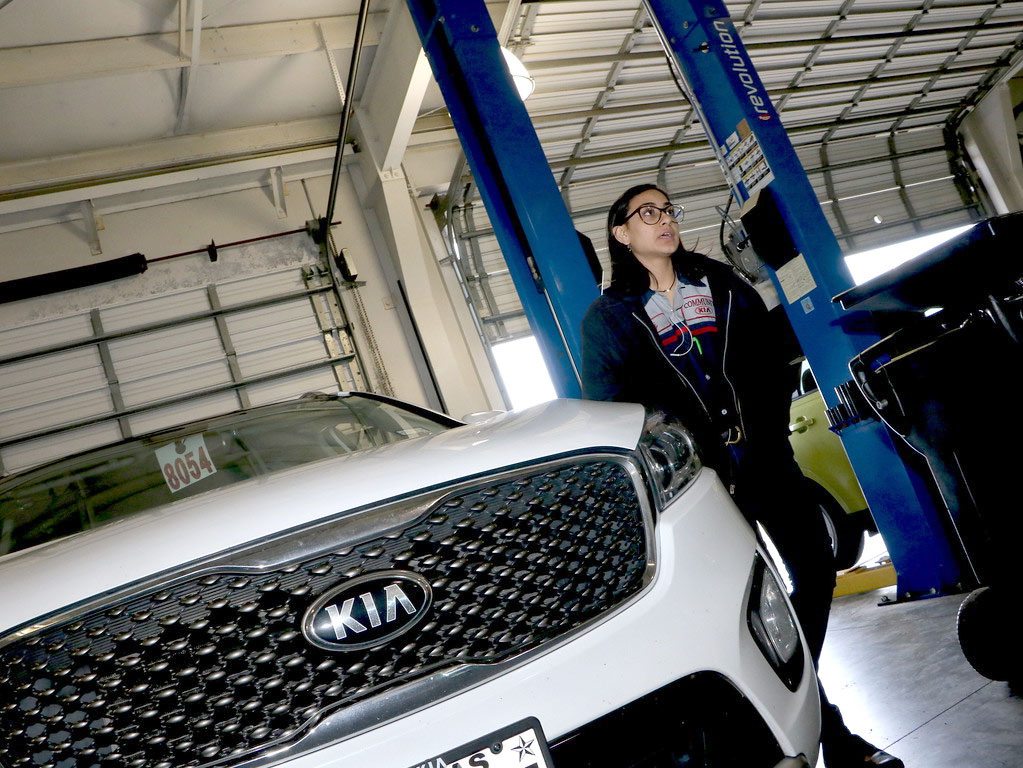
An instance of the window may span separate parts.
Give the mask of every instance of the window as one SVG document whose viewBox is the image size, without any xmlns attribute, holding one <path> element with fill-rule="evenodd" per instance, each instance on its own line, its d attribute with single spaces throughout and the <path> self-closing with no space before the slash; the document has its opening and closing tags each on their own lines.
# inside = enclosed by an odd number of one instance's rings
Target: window
<svg viewBox="0 0 1023 768">
<path fill-rule="evenodd" d="M 530 336 L 494 344 L 492 349 L 497 369 L 511 408 L 520 409 L 551 400 L 557 397 L 554 387 L 535 338 Z"/>
<path fill-rule="evenodd" d="M 856 284 L 859 285 L 941 244 L 972 227 L 972 224 L 915 238 L 879 248 L 846 255 L 845 260 Z"/>
<path fill-rule="evenodd" d="M 387 401 L 355 395 L 338 398 L 316 396 L 214 418 L 87 452 L 14 477 L 0 484 L 0 555 L 60 538 L 116 519 L 231 484 L 329 458 L 348 455 L 385 445 L 438 433 L 458 423 L 437 415 L 404 408 Z"/>
</svg>

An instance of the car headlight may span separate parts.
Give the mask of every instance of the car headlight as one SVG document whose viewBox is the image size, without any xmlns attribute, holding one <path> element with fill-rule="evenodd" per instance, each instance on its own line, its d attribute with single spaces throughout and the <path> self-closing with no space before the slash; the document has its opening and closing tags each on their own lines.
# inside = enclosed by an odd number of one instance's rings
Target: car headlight
<svg viewBox="0 0 1023 768">
<path fill-rule="evenodd" d="M 764 655 L 790 690 L 796 691 L 803 674 L 804 656 L 796 620 L 786 599 L 784 589 L 761 555 L 757 553 L 752 570 L 749 599 L 747 605 L 747 622 L 753 636 Z"/>
<path fill-rule="evenodd" d="M 697 475 L 701 465 L 692 436 L 680 423 L 665 418 L 663 414 L 658 413 L 647 417 L 639 447 L 641 455 L 647 468 L 655 500 L 659 509 L 663 507 L 682 491 Z"/>
</svg>

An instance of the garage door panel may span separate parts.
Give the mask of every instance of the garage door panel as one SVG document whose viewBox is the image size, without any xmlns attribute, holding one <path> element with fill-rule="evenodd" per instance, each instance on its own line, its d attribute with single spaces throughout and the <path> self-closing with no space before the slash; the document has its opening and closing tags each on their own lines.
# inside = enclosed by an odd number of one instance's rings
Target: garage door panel
<svg viewBox="0 0 1023 768">
<path fill-rule="evenodd" d="M 934 129 L 900 133 L 894 136 L 894 143 L 897 151 L 904 152 L 914 151 L 922 149 L 932 149 L 936 151 L 945 152 L 943 126 L 936 126 Z"/>
<path fill-rule="evenodd" d="M 121 342 L 110 343 L 110 352 L 120 381 L 135 381 L 193 365 L 223 358 L 224 351 L 215 324 L 210 320 L 138 336 Z"/>
<path fill-rule="evenodd" d="M 81 421 L 91 417 L 104 415 L 112 410 L 112 402 L 109 392 L 105 390 L 72 394 L 59 395 L 52 400 L 38 400 L 31 406 L 3 414 L 3 418 L 0 422 L 0 440 L 6 440 L 29 434 L 35 431 Z"/>
<path fill-rule="evenodd" d="M 305 323 L 295 323 L 277 329 L 278 333 L 272 340 L 263 335 L 254 334 L 247 339 L 242 336 L 242 342 L 236 347 L 239 361 L 263 353 L 275 354 L 275 350 L 281 350 L 291 346 L 307 346 L 315 350 L 315 356 L 322 359 L 326 353 L 322 338 L 322 333 L 317 327 L 310 327 Z"/>
<path fill-rule="evenodd" d="M 845 167 L 838 171 L 834 171 L 830 174 L 832 183 L 841 191 L 843 197 L 852 197 L 898 186 L 894 170 L 888 161 L 858 163 L 850 167 Z"/>
<path fill-rule="evenodd" d="M 288 343 L 251 353 L 238 356 L 238 363 L 244 378 L 250 378 L 293 368 L 302 367 L 324 359 L 324 349 L 321 339 L 308 339 L 301 341 Z"/>
<path fill-rule="evenodd" d="M 898 190 L 891 189 L 880 193 L 845 200 L 841 200 L 841 211 L 849 228 L 853 231 L 857 231 L 877 225 L 873 218 L 880 212 L 885 211 L 902 210 L 904 207 Z"/>
<path fill-rule="evenodd" d="M 139 301 L 102 309 L 100 315 L 105 333 L 117 332 L 138 327 L 143 321 L 146 325 L 175 320 L 190 315 L 203 313 L 211 309 L 205 289 L 193 289 L 186 291 L 176 292 Z"/>
<path fill-rule="evenodd" d="M 0 473 L 94 445 L 271 400 L 292 397 L 317 389 L 338 390 L 341 381 L 363 380 L 358 360 L 348 345 L 342 350 L 326 345 L 325 336 L 353 338 L 340 301 L 333 301 L 334 311 L 318 313 L 311 297 L 335 291 L 329 271 L 312 239 L 302 233 L 222 250 L 219 262 L 207 270 L 224 278 L 198 287 L 186 259 L 181 262 L 182 273 L 160 275 L 169 292 L 153 296 L 149 284 L 145 298 L 127 297 L 123 304 L 100 308 L 0 332 L 0 347 L 11 360 L 0 368 Z M 75 345 L 67 352 L 45 353 L 59 342 Z M 79 433 L 88 421 L 102 421 L 105 426 Z M 82 301 L 67 304 L 80 309 Z"/>
<path fill-rule="evenodd" d="M 4 470 L 14 472 L 65 456 L 88 450 L 103 445 L 118 441 L 121 436 L 117 424 L 113 422 L 106 422 L 64 432 L 59 443 L 50 438 L 28 441 L 5 447 L 3 451 Z"/>
<path fill-rule="evenodd" d="M 106 382 L 98 350 L 94 347 L 86 347 L 53 354 L 37 359 L 14 363 L 4 367 L 0 387 L 0 408 L 7 406 L 7 388 L 30 384 L 45 385 L 57 377 L 73 383 L 80 382 L 88 389 L 95 378 L 105 386 Z"/>
<path fill-rule="evenodd" d="M 946 211 L 962 206 L 962 201 L 959 192 L 952 180 L 949 179 L 916 186 L 908 188 L 907 193 L 914 209 L 919 214 L 926 214 Z M 968 219 L 967 212 L 963 211 L 963 221 Z"/>
<path fill-rule="evenodd" d="M 338 381 L 328 367 L 321 370 L 289 377 L 271 382 L 253 385 L 248 388 L 249 396 L 253 406 L 294 398 L 308 392 L 318 392 L 333 393 L 339 390 Z"/>
<path fill-rule="evenodd" d="M 929 222 L 934 231 L 939 231 L 971 225 L 975 223 L 976 219 L 969 217 L 965 211 L 960 210 L 956 210 L 945 214 L 932 217 Z"/>
<path fill-rule="evenodd" d="M 93 328 L 88 314 L 78 314 L 9 329 L 0 330 L 0 360 L 63 343 L 68 343 L 88 338 L 93 335 Z"/>
<path fill-rule="evenodd" d="M 236 409 L 240 406 L 237 396 L 232 390 L 204 397 L 192 399 L 186 402 L 131 416 L 129 422 L 133 434 L 141 434 L 172 427 L 195 420 L 214 417 Z"/>
<path fill-rule="evenodd" d="M 7 421 L 10 413 L 34 406 L 39 403 L 58 401 L 68 397 L 71 393 L 108 392 L 108 383 L 102 367 L 97 367 L 70 373 L 55 371 L 51 377 L 36 378 L 30 370 L 25 380 L 14 382 L 4 377 L 4 384 L 0 388 L 0 423 Z"/>
<path fill-rule="evenodd" d="M 931 153 L 906 158 L 899 160 L 898 166 L 904 184 L 909 185 L 931 181 L 937 178 L 950 176 L 946 152 L 942 150 Z"/>
<path fill-rule="evenodd" d="M 225 360 L 215 360 L 210 362 L 184 367 L 154 376 L 148 376 L 133 382 L 122 383 L 121 392 L 125 407 L 131 408 L 160 402 L 171 398 L 203 392 L 211 388 L 232 383 L 231 371 Z"/>
<path fill-rule="evenodd" d="M 256 277 L 218 283 L 217 293 L 221 303 L 224 307 L 234 306 L 257 300 L 271 298 L 301 291 L 307 288 L 300 270 L 290 269 L 286 271 L 274 272 Z"/>
<path fill-rule="evenodd" d="M 322 331 L 312 311 L 311 305 L 308 299 L 300 299 L 295 301 L 277 305 L 272 314 L 265 311 L 255 311 L 241 312 L 227 319 L 227 326 L 235 349 L 240 353 L 254 351 L 265 348 L 270 345 L 295 341 L 318 335 Z"/>
</svg>

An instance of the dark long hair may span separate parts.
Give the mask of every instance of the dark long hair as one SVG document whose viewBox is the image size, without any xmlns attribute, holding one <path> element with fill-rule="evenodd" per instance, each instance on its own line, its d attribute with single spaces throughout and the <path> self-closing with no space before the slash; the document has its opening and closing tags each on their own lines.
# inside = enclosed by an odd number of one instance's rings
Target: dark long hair
<svg viewBox="0 0 1023 768">
<path fill-rule="evenodd" d="M 607 235 L 611 266 L 611 288 L 627 295 L 639 295 L 649 288 L 650 280 L 650 273 L 632 253 L 630 249 L 615 238 L 613 228 L 623 224 L 633 198 L 644 192 L 652 190 L 660 192 L 670 199 L 666 192 L 653 184 L 640 184 L 627 189 L 609 208 L 607 223 Z M 691 253 L 680 242 L 680 245 L 671 258 L 676 271 L 686 272 L 684 257 Z"/>
</svg>

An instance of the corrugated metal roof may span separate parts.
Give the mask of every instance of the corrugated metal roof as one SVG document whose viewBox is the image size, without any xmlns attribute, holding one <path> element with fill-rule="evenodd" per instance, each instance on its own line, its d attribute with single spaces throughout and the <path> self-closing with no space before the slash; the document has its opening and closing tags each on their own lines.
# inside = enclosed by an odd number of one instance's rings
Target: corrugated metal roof
<svg viewBox="0 0 1023 768">
<path fill-rule="evenodd" d="M 839 240 L 847 250 L 858 250 L 962 223 L 978 216 L 979 202 L 951 161 L 945 133 L 1019 59 L 1023 38 L 1023 2 L 943 0 L 758 0 L 726 4 L 779 113 Z M 719 209 L 726 205 L 730 194 L 697 118 L 673 80 L 659 41 L 640 2 L 585 2 L 524 3 L 509 43 L 536 78 L 536 93 L 525 103 L 578 229 L 589 236 L 605 261 L 604 211 L 623 189 L 638 182 L 660 183 L 687 208 L 682 230 L 685 244 L 718 256 Z M 500 270 L 499 254 L 492 236 L 486 244 L 488 264 Z M 501 291 L 501 309 L 515 308 L 515 300 Z M 477 211 L 477 227 L 490 227 Z"/>
<path fill-rule="evenodd" d="M 201 22 L 202 56 L 190 61 L 188 26 L 175 0 L 149 3 L 97 0 L 84 4 L 35 0 L 5 4 L 0 13 L 0 200 L 214 162 L 232 161 L 251 154 L 330 145 L 336 135 L 337 89 L 324 52 L 330 50 L 344 77 L 358 3 L 353 0 L 207 2 Z M 956 123 L 1019 60 L 1023 37 L 1023 3 L 1019 0 L 744 0 L 726 3 L 843 246 L 853 248 L 969 219 L 978 203 L 963 167 L 951 159 L 943 130 Z M 683 231 L 704 250 L 717 253 L 718 208 L 727 204 L 728 191 L 697 118 L 673 80 L 655 31 L 640 0 L 516 0 L 491 6 L 497 16 L 509 7 L 508 44 L 526 63 L 538 85 L 527 105 L 544 150 L 579 227 L 604 251 L 602 213 L 621 190 L 636 182 L 659 181 L 688 207 Z M 476 236 L 487 274 L 473 290 L 482 312 L 514 312 L 513 292 L 502 270 L 497 242 Z M 417 129 L 424 144 L 452 138 L 435 96 L 428 94 Z M 398 2 L 373 7 L 363 70 L 369 72 Z M 17 227 L 32 225 L 20 208 L 1 222 Z M 75 215 L 55 207 L 49 218 Z M 356 85 L 355 99 L 361 99 L 365 75 Z M 488 227 L 480 207 L 478 227 Z M 183 87 L 193 73 L 195 89 Z"/>
</svg>

